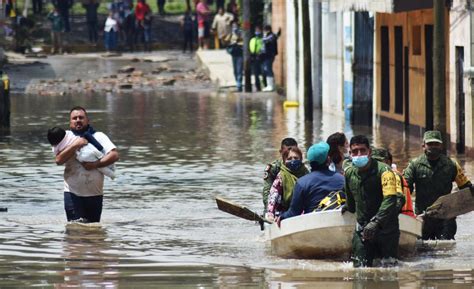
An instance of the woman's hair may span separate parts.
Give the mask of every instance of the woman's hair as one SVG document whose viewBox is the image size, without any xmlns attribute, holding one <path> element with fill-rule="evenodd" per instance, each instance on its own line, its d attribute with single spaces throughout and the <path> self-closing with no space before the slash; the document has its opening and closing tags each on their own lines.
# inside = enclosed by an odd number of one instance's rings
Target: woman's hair
<svg viewBox="0 0 474 289">
<path fill-rule="evenodd" d="M 336 132 L 328 137 L 326 142 L 329 144 L 330 148 L 329 153 L 328 151 L 328 156 L 330 156 L 331 160 L 336 164 L 340 163 L 343 159 L 339 150 L 340 145 L 341 146 L 345 146 L 347 139 L 344 133 Z"/>
<path fill-rule="evenodd" d="M 283 160 L 286 160 L 288 157 L 290 153 L 290 152 L 294 152 L 295 153 L 299 156 L 301 160 L 303 159 L 302 152 L 298 147 L 289 147 L 288 150 L 285 151 L 282 156 Z"/>
</svg>

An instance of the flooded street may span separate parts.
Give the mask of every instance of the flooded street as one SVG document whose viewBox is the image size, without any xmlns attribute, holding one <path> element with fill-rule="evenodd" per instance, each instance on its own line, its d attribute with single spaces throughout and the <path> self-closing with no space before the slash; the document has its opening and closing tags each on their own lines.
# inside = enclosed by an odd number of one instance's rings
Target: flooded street
<svg viewBox="0 0 474 289">
<path fill-rule="evenodd" d="M 344 131 L 349 136 L 361 133 L 369 134 L 374 145 L 389 147 L 399 168 L 405 168 L 407 161 L 421 153 L 420 139 L 403 135 L 399 130 L 383 127 L 373 128 L 349 127 L 340 116 L 316 114 L 312 124 L 302 122 L 303 112 L 296 109 L 283 110 L 281 99 L 275 96 L 210 93 L 207 88 L 188 93 L 176 91 L 137 93 L 121 93 L 80 96 L 52 96 L 16 95 L 12 97 L 11 133 L 0 138 L 0 206 L 9 208 L 7 213 L 0 213 L 0 287 L 47 287 L 158 288 L 226 288 L 230 287 L 277 288 L 473 288 L 474 248 L 474 212 L 458 217 L 457 244 L 436 244 L 437 250 L 422 250 L 414 257 L 402 259 L 398 268 L 353 270 L 350 262 L 306 260 L 286 260 L 273 256 L 258 225 L 237 218 L 218 210 L 213 197 L 218 194 L 258 211 L 262 210 L 261 191 L 263 171 L 266 163 L 277 157 L 277 149 L 282 138 L 293 135 L 306 149 L 311 143 L 324 139 L 334 131 Z M 121 159 L 117 164 L 117 178 L 113 181 L 106 179 L 102 224 L 84 225 L 67 224 L 63 207 L 62 166 L 57 166 L 46 138 L 46 130 L 53 126 L 67 127 L 69 110 L 74 105 L 84 106 L 88 111 L 92 124 L 97 130 L 105 132 L 118 147 Z M 468 176 L 474 180 L 474 161 L 458 156 Z"/>
</svg>

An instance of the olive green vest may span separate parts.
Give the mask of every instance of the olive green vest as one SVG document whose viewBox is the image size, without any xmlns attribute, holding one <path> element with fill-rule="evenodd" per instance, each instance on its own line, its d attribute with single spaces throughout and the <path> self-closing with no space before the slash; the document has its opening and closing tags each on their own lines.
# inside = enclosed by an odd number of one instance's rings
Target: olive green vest
<svg viewBox="0 0 474 289">
<path fill-rule="evenodd" d="M 352 206 L 355 206 L 357 221 L 361 226 L 365 226 L 371 219 L 375 217 L 379 223 L 383 231 L 388 233 L 398 229 L 398 221 L 397 196 L 395 195 L 384 198 L 382 182 L 382 175 L 387 171 L 391 172 L 390 166 L 371 158 L 371 163 L 369 169 L 364 172 L 359 172 L 358 168 L 354 166 L 348 166 L 345 171 L 346 188 L 347 200 L 350 211 Z"/>
</svg>

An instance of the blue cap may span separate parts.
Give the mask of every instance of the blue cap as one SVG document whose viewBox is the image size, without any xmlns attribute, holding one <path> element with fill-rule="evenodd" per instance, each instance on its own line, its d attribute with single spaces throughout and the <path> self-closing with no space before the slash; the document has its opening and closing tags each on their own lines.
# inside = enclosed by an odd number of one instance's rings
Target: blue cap
<svg viewBox="0 0 474 289">
<path fill-rule="evenodd" d="M 323 164 L 326 162 L 328 155 L 329 149 L 330 149 L 329 145 L 325 142 L 321 142 L 311 146 L 308 150 L 307 154 L 307 158 L 310 163 L 312 162 L 316 162 L 318 164 Z"/>
</svg>

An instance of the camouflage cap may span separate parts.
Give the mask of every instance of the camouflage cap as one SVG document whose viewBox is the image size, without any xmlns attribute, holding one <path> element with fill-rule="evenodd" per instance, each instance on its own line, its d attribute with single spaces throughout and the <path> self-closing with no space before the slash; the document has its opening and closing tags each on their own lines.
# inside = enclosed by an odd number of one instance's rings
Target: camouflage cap
<svg viewBox="0 0 474 289">
<path fill-rule="evenodd" d="M 372 151 L 371 157 L 376 160 L 378 161 L 385 162 L 388 158 L 388 150 L 384 148 L 373 148 Z"/>
<path fill-rule="evenodd" d="M 424 143 L 428 143 L 433 142 L 443 143 L 441 133 L 442 132 L 435 130 L 431 131 L 425 131 L 423 139 Z"/>
</svg>

